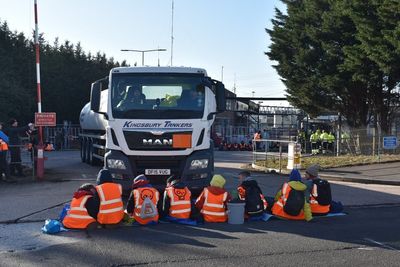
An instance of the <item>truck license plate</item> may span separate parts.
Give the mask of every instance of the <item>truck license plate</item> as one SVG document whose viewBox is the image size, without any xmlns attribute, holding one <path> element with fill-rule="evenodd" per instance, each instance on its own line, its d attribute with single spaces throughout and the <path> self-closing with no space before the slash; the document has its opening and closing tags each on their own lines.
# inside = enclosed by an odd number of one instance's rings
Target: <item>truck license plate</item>
<svg viewBox="0 0 400 267">
<path fill-rule="evenodd" d="M 145 169 L 145 175 L 170 175 L 171 173 L 170 169 Z"/>
</svg>

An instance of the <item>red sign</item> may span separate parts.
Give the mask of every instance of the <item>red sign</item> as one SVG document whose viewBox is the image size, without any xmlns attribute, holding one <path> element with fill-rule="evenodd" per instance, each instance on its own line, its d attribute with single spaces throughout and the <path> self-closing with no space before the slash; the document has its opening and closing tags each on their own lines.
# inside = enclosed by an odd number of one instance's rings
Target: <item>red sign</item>
<svg viewBox="0 0 400 267">
<path fill-rule="evenodd" d="M 56 126 L 56 113 L 54 112 L 47 112 L 43 113 L 35 113 L 35 126 Z"/>
</svg>

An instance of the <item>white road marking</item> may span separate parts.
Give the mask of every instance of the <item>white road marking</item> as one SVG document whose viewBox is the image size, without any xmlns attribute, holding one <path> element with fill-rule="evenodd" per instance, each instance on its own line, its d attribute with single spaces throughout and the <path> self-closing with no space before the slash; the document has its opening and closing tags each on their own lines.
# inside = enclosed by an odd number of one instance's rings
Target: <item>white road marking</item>
<svg viewBox="0 0 400 267">
<path fill-rule="evenodd" d="M 364 238 L 364 240 L 365 240 L 372 243 L 376 244 L 384 248 L 385 248 L 399 252 L 400 252 L 400 250 L 397 249 L 389 245 L 385 244 L 381 242 L 379 242 L 375 240 L 368 238 Z"/>
</svg>

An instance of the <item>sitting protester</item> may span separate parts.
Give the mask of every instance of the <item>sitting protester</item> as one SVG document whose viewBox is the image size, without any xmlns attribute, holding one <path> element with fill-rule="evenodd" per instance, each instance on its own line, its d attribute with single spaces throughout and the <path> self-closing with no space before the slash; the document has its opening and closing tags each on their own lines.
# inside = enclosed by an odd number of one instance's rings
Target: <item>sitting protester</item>
<svg viewBox="0 0 400 267">
<path fill-rule="evenodd" d="M 239 199 L 245 201 L 245 213 L 246 217 L 257 217 L 262 215 L 268 206 L 267 202 L 262 192 L 255 179 L 251 177 L 250 173 L 247 171 L 243 171 L 239 173 L 239 179 L 241 183 L 237 190 L 239 195 Z"/>
<path fill-rule="evenodd" d="M 110 171 L 106 169 L 103 169 L 99 171 L 97 178 L 97 184 L 96 188 L 100 201 L 100 205 L 99 212 L 97 217 L 97 221 L 101 224 L 117 224 L 122 221 L 124 216 L 124 212 L 122 198 L 122 189 L 121 185 L 112 182 L 112 177 Z"/>
<path fill-rule="evenodd" d="M 298 170 L 294 169 L 291 173 L 289 178 L 289 182 L 284 183 L 281 190 L 276 194 L 275 198 L 275 202 L 272 208 L 272 214 L 284 218 L 294 220 L 303 220 L 310 221 L 312 218 L 310 207 L 306 200 L 306 192 L 307 186 L 301 182 L 301 176 Z"/>
<path fill-rule="evenodd" d="M 203 215 L 204 221 L 209 222 L 226 222 L 228 218 L 227 215 L 227 202 L 230 201 L 230 196 L 228 192 L 223 188 L 226 182 L 223 176 L 219 175 L 214 175 L 208 187 L 204 188 L 202 192 L 195 202 L 195 206 L 201 213 Z"/>
<path fill-rule="evenodd" d="M 74 193 L 73 198 L 70 205 L 70 208 L 67 213 L 62 222 L 66 228 L 77 229 L 85 229 L 91 224 L 96 222 L 97 217 L 99 209 L 100 202 L 98 198 L 95 186 L 91 184 L 87 183 L 79 187 L 79 189 Z"/>
<path fill-rule="evenodd" d="M 169 216 L 178 219 L 189 219 L 191 214 L 191 193 L 184 183 L 180 181 L 181 180 L 172 176 L 167 179 L 167 184 L 164 192 L 163 203 L 162 212 L 163 210 L 163 216 Z"/>
<path fill-rule="evenodd" d="M 143 175 L 139 175 L 134 179 L 132 188 L 133 188 L 128 200 L 126 210 L 128 214 L 136 220 L 139 224 L 144 225 L 151 223 L 157 223 L 159 218 L 158 210 L 159 194 L 158 190 L 152 187 L 148 180 L 146 176 L 142 174 Z"/>
<path fill-rule="evenodd" d="M 331 193 L 330 185 L 328 181 L 319 178 L 318 173 L 319 169 L 318 165 L 314 164 L 314 165 L 309 166 L 306 170 L 305 176 L 307 181 L 305 183 L 307 187 L 307 196 L 309 199 L 312 215 L 325 215 L 329 213 L 332 200 Z"/>
</svg>

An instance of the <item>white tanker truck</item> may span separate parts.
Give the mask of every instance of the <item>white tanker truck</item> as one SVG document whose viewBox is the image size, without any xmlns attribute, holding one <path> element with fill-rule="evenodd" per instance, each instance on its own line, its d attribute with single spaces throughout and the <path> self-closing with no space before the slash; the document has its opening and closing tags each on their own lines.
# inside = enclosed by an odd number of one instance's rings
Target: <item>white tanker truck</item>
<svg viewBox="0 0 400 267">
<path fill-rule="evenodd" d="M 81 155 L 82 161 L 90 164 L 103 163 L 105 168 L 111 171 L 114 181 L 123 185 L 124 189 L 130 189 L 133 178 L 139 174 L 145 174 L 154 186 L 161 189 L 165 186 L 166 179 L 171 175 L 179 177 L 193 190 L 199 190 L 208 184 L 212 176 L 214 167 L 213 146 L 210 136 L 210 131 L 216 114 L 225 110 L 225 89 L 223 84 L 208 77 L 205 69 L 181 67 L 119 67 L 111 70 L 109 76 L 93 83 L 91 89 L 91 99 L 83 108 L 80 115 L 80 122 L 82 130 L 81 139 Z"/>
</svg>

